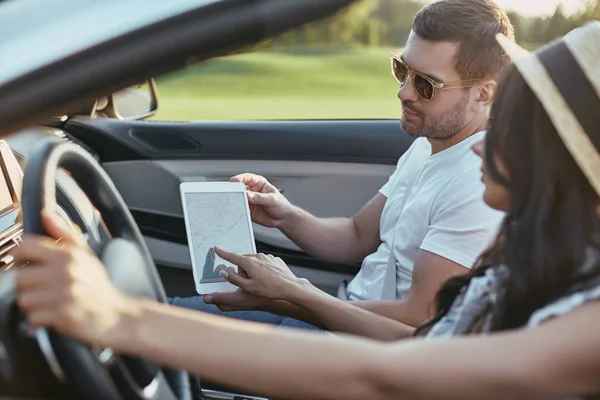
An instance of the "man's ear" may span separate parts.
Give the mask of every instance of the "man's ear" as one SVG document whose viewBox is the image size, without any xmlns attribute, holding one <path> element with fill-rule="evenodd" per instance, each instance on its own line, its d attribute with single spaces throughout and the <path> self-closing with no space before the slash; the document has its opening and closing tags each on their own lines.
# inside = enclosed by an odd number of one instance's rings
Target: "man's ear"
<svg viewBox="0 0 600 400">
<path fill-rule="evenodd" d="M 492 79 L 488 79 L 481 83 L 479 87 L 479 95 L 476 100 L 477 102 L 481 103 L 484 107 L 488 107 L 492 104 L 497 88 L 497 82 Z"/>
</svg>

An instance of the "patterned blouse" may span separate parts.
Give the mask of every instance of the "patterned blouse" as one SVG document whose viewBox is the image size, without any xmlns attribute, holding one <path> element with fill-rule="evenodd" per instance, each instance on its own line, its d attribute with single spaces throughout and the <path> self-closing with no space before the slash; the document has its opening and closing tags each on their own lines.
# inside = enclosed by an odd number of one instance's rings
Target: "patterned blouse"
<svg viewBox="0 0 600 400">
<path fill-rule="evenodd" d="M 455 300 L 447 315 L 432 327 L 427 335 L 427 338 L 446 338 L 463 334 L 487 332 L 491 331 L 492 317 L 491 311 L 499 295 L 503 290 L 503 285 L 509 274 L 505 266 L 488 268 L 483 276 L 474 278 Z M 600 300 L 600 284 L 593 287 L 576 291 L 534 312 L 528 320 L 527 327 L 534 327 L 554 317 L 563 315 L 590 301 Z M 581 398 L 575 397 L 563 400 L 576 400 Z"/>
</svg>

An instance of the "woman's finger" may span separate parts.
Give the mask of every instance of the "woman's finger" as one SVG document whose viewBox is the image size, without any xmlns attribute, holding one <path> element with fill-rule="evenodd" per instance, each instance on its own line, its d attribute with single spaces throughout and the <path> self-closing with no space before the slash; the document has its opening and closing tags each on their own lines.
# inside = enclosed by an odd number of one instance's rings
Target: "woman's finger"
<svg viewBox="0 0 600 400">
<path fill-rule="evenodd" d="M 226 269 L 228 270 L 223 270 L 218 273 L 229 282 L 238 287 L 242 289 L 246 289 L 251 281 L 250 279 L 243 277 L 232 269 Z"/>
<path fill-rule="evenodd" d="M 34 262 L 16 270 L 15 284 L 18 291 L 30 290 L 41 287 L 46 287 L 51 286 L 60 279 L 63 281 L 70 279 L 70 277 L 66 275 L 65 269 L 51 267 L 38 265 Z"/>
<path fill-rule="evenodd" d="M 239 311 L 243 310 L 243 309 L 235 307 L 218 304 L 216 305 L 218 309 L 224 312 Z"/>
<path fill-rule="evenodd" d="M 22 264 L 28 262 L 42 262 L 47 265 L 48 260 L 53 260 L 58 257 L 62 256 L 61 250 L 52 239 L 40 236 L 27 236 L 23 241 L 20 246 L 15 249 L 11 254 L 14 258 L 17 264 Z"/>
<path fill-rule="evenodd" d="M 231 307 L 239 307 L 243 305 L 248 302 L 248 298 L 249 294 L 241 289 L 239 289 L 233 292 L 217 292 L 210 294 L 204 296 L 205 302 L 220 305 Z"/>
<path fill-rule="evenodd" d="M 61 239 L 64 243 L 79 244 L 86 244 L 82 236 L 82 233 L 80 229 L 76 224 L 72 226 L 65 221 L 63 217 L 58 213 L 46 210 L 43 210 L 41 214 L 44 227 L 49 236 L 55 239 Z"/>
<path fill-rule="evenodd" d="M 241 276 L 245 278 L 250 278 L 246 271 L 239 267 L 238 266 L 238 270 L 237 273 Z"/>
<path fill-rule="evenodd" d="M 246 255 L 241 255 L 227 251 L 217 247 L 215 247 L 215 251 L 218 256 L 227 261 L 237 266 L 247 272 L 251 269 L 253 264 L 253 257 Z"/>
<path fill-rule="evenodd" d="M 51 309 L 41 309 L 25 313 L 26 317 L 29 324 L 32 328 L 39 328 L 54 327 L 54 325 L 58 319 L 56 311 Z"/>
<path fill-rule="evenodd" d="M 20 293 L 17 298 L 17 303 L 20 309 L 24 311 L 35 310 L 47 308 L 52 308 L 61 300 L 65 298 L 64 293 L 49 287 L 45 287 L 38 290 L 28 290 Z"/>
</svg>

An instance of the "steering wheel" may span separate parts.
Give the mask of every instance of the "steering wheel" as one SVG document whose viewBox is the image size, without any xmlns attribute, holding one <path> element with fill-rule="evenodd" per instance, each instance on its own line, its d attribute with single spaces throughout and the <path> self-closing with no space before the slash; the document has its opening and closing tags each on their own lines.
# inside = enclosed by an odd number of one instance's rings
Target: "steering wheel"
<svg viewBox="0 0 600 400">
<path fill-rule="evenodd" d="M 46 235 L 41 218 L 41 211 L 47 208 L 52 209 L 56 202 L 55 181 L 58 169 L 62 168 L 70 174 L 100 212 L 111 236 L 96 252 L 106 267 L 109 275 L 115 285 L 129 295 L 154 299 L 160 302 L 166 302 L 166 295 L 151 255 L 133 218 L 121 196 L 107 174 L 89 153 L 75 145 L 64 141 L 50 139 L 40 142 L 29 158 L 24 174 L 22 204 L 24 234 Z M 99 400 L 130 399 L 142 400 L 159 399 L 191 400 L 188 375 L 185 371 L 162 368 L 143 360 L 114 354 L 111 349 L 93 349 L 82 343 L 50 330 L 40 329 L 35 333 L 38 344 L 53 372 L 58 378 L 73 385 L 78 398 Z"/>
</svg>

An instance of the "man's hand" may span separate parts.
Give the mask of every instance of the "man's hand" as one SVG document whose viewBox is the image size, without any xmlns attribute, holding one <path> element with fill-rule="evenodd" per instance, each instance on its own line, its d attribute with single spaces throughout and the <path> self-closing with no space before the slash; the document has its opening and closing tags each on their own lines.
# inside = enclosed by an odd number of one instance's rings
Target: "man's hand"
<svg viewBox="0 0 600 400">
<path fill-rule="evenodd" d="M 135 311 L 134 300 L 126 296 L 113 285 L 103 265 L 81 239 L 81 232 L 76 232 L 60 217 L 44 212 L 42 215 L 44 226 L 51 237 L 27 237 L 13 255 L 17 264 L 28 264 L 16 269 L 17 304 L 26 315 L 29 323 L 32 327 L 51 327 L 62 333 L 69 335 L 88 343 L 106 346 L 127 335 L 128 330 L 124 325 L 123 317 Z"/>
<path fill-rule="evenodd" d="M 240 273 L 236 272 L 233 268 L 221 271 L 221 275 L 231 283 L 243 290 L 251 294 L 256 296 L 273 300 L 286 300 L 289 294 L 295 290 L 301 290 L 304 280 L 297 278 L 283 261 L 279 258 L 269 255 L 262 254 L 240 255 L 217 248 L 215 250 L 219 256 L 237 266 L 241 269 Z"/>
<path fill-rule="evenodd" d="M 240 182 L 246 185 L 248 189 L 247 194 L 251 216 L 253 221 L 261 225 L 269 227 L 280 227 L 291 211 L 293 206 L 289 202 L 278 190 L 263 177 L 258 175 L 246 173 L 232 177 L 229 181 L 236 182 Z"/>
</svg>

